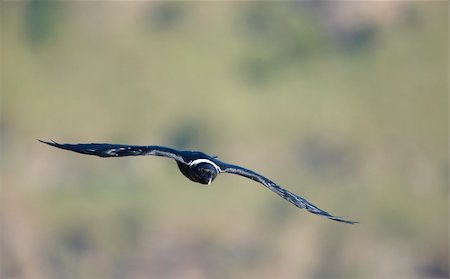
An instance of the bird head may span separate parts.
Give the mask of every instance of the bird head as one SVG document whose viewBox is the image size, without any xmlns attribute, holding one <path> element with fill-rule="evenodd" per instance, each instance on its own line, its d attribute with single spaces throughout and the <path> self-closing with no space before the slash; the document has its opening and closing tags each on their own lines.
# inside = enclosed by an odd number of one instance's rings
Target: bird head
<svg viewBox="0 0 450 279">
<path fill-rule="evenodd" d="M 203 184 L 211 184 L 211 183 L 216 177 L 218 173 L 215 167 L 212 165 L 208 163 L 201 163 L 194 165 L 191 167 L 192 173 L 195 178 L 195 181 L 200 183 Z"/>
</svg>

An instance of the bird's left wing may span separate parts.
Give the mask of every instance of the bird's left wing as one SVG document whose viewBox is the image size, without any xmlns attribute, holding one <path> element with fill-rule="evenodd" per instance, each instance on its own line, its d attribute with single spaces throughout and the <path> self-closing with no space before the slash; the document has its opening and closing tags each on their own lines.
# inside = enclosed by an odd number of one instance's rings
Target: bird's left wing
<svg viewBox="0 0 450 279">
<path fill-rule="evenodd" d="M 52 141 L 51 142 L 39 140 L 40 142 L 59 148 L 83 154 L 99 156 L 100 157 L 112 157 L 135 156 L 148 155 L 161 156 L 171 158 L 182 163 L 187 163 L 183 155 L 183 151 L 176 150 L 171 148 L 160 146 L 140 146 L 134 145 L 112 144 L 100 143 L 78 144 L 62 144 Z"/>
<path fill-rule="evenodd" d="M 351 221 L 343 219 L 344 218 L 334 216 L 310 203 L 305 199 L 281 187 L 272 181 L 265 177 L 251 170 L 238 166 L 224 163 L 217 160 L 217 162 L 221 168 L 221 172 L 235 174 L 251 179 L 260 183 L 291 203 L 300 208 L 305 209 L 310 212 L 327 218 L 336 221 L 350 224 L 359 223 L 357 222 Z"/>
</svg>

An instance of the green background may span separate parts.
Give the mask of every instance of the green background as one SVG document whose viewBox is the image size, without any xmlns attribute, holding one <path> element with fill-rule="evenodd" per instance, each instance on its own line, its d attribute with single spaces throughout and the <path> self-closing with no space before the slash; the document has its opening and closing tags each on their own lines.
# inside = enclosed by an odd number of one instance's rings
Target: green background
<svg viewBox="0 0 450 279">
<path fill-rule="evenodd" d="M 283 2 L 28 2 L 1 2 L 1 263 L 1 278 L 449 278 L 448 225 L 448 2 Z M 171 160 L 151 157 L 103 159 L 53 149 L 34 140 L 47 139 L 70 143 L 101 142 L 166 146 L 202 151 L 255 170 L 333 214 L 362 222 L 356 225 L 346 225 L 321 218 L 298 209 L 255 182 L 236 176 L 222 174 L 209 186 L 192 183 L 183 176 Z"/>
</svg>

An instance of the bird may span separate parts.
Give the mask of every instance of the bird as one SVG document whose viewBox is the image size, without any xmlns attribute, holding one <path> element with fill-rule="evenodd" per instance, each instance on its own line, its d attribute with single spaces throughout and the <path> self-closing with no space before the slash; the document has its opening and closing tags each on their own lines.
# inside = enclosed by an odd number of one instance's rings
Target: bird
<svg viewBox="0 0 450 279">
<path fill-rule="evenodd" d="M 37 140 L 43 143 L 58 148 L 75 152 L 87 155 L 92 155 L 100 157 L 113 157 L 136 156 L 149 155 L 165 157 L 175 160 L 182 174 L 192 181 L 202 184 L 210 185 L 219 173 L 227 173 L 242 176 L 257 182 L 263 185 L 297 207 L 308 211 L 314 214 L 336 221 L 348 224 L 354 224 L 359 222 L 347 220 L 342 217 L 335 216 L 319 208 L 308 201 L 304 198 L 289 191 L 283 188 L 274 182 L 252 170 L 236 165 L 223 162 L 217 159 L 217 156 L 211 156 L 199 151 L 178 150 L 169 147 L 154 145 L 145 146 L 137 145 L 99 143 L 73 144 L 62 144 L 52 141 Z"/>
</svg>

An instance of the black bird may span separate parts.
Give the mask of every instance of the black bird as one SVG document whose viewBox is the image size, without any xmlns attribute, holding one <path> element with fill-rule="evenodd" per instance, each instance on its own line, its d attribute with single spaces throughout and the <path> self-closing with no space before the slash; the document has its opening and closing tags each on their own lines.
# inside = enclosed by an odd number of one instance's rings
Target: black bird
<svg viewBox="0 0 450 279">
<path fill-rule="evenodd" d="M 318 208 L 303 198 L 284 189 L 267 178 L 251 170 L 239 166 L 226 163 L 219 160 L 202 152 L 196 151 L 183 151 L 161 146 L 143 146 L 101 143 L 79 144 L 60 144 L 53 141 L 50 142 L 39 140 L 41 142 L 59 148 L 79 153 L 104 157 L 118 157 L 129 156 L 150 155 L 167 157 L 175 160 L 180 170 L 186 177 L 195 182 L 209 185 L 216 177 L 220 173 L 228 173 L 240 175 L 260 183 L 291 203 L 300 208 L 305 209 L 312 213 L 337 221 L 350 224 L 358 223 L 353 221 L 349 221 L 339 217 L 334 216 Z"/>
</svg>

